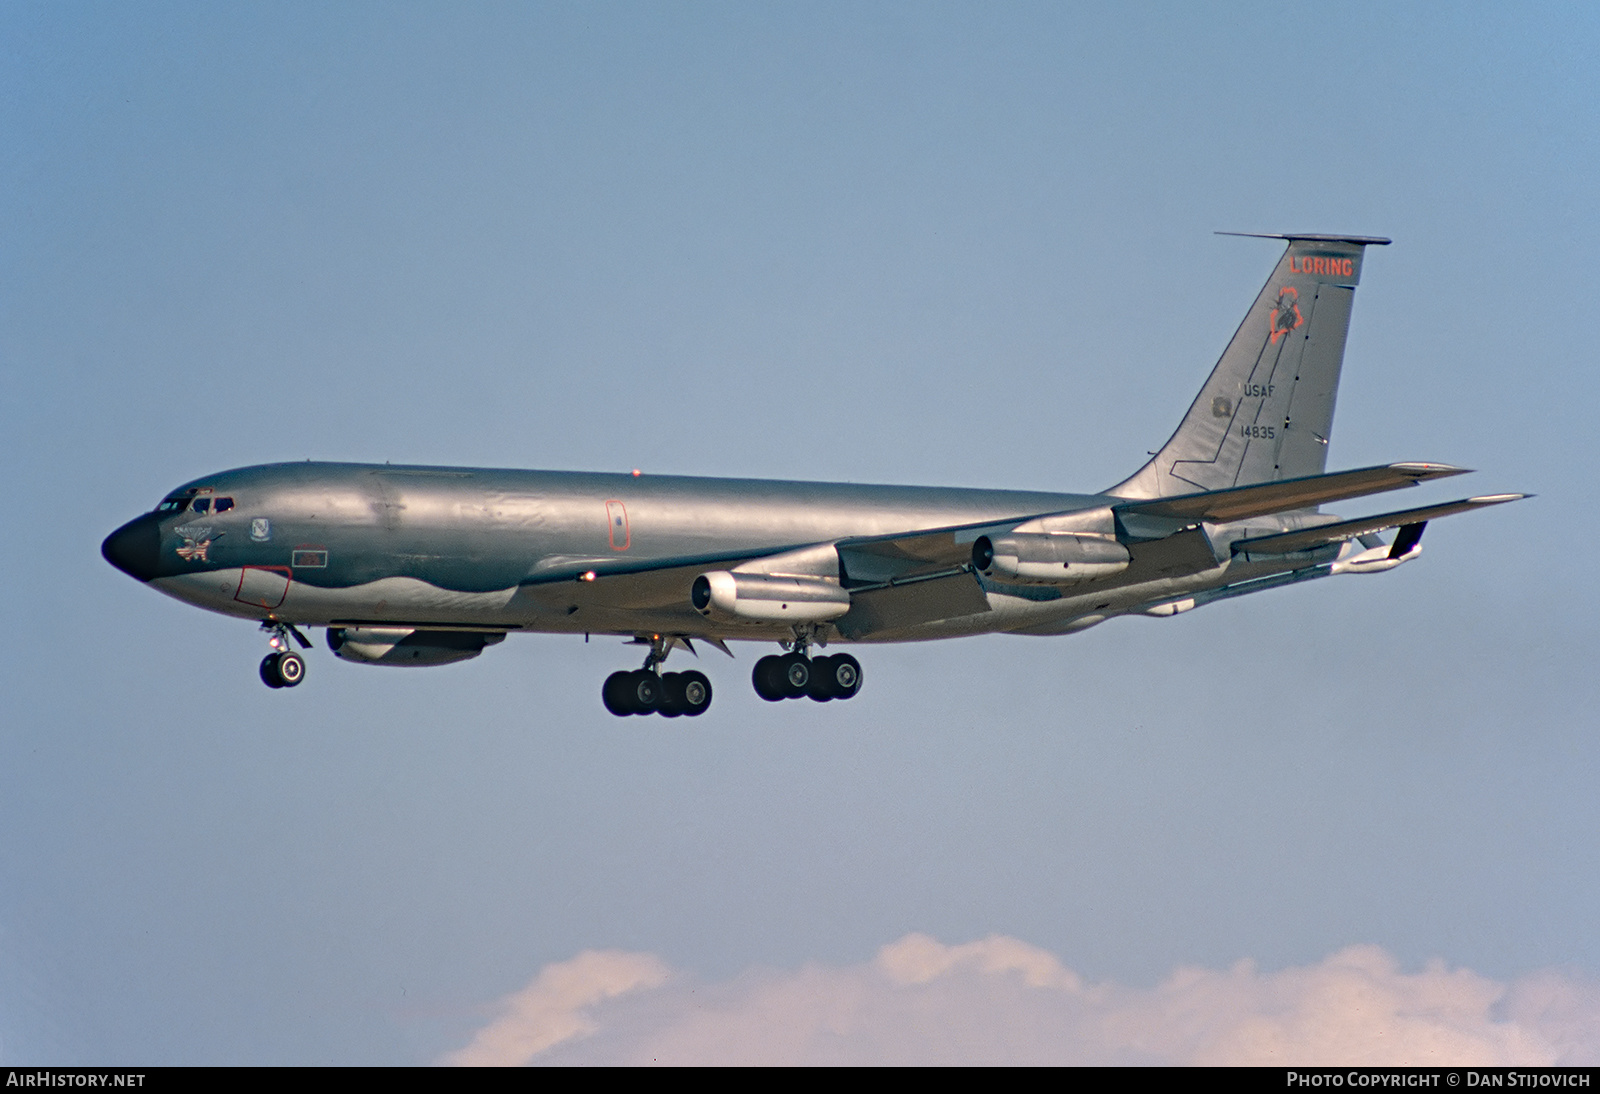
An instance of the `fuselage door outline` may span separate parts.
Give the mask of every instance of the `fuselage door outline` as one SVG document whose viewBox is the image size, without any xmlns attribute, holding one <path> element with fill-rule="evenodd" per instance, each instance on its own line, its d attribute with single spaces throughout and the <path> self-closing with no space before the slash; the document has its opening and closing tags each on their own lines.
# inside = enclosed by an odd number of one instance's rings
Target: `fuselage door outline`
<svg viewBox="0 0 1600 1094">
<path fill-rule="evenodd" d="M 606 502 L 609 547 L 615 551 L 628 551 L 631 541 L 631 534 L 629 522 L 624 503 L 620 500 L 612 499 Z"/>
<path fill-rule="evenodd" d="M 266 567 L 246 566 L 241 571 L 239 585 L 234 595 L 236 601 L 255 607 L 271 610 L 280 606 L 286 598 L 293 572 L 287 567 L 275 566 Z"/>
</svg>

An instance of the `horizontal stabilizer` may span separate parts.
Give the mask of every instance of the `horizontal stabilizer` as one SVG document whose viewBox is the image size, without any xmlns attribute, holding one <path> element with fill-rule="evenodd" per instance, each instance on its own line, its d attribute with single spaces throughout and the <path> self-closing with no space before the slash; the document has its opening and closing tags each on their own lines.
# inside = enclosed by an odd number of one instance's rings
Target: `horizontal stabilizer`
<svg viewBox="0 0 1600 1094">
<path fill-rule="evenodd" d="M 1128 502 L 1114 506 L 1119 516 L 1133 515 L 1190 521 L 1228 522 L 1295 510 L 1416 485 L 1424 481 L 1467 473 L 1468 469 L 1443 464 L 1407 462 L 1164 498 Z"/>
<path fill-rule="evenodd" d="M 1292 241 L 1343 243 L 1358 245 L 1388 245 L 1393 241 L 1385 237 L 1312 233 L 1261 233 L 1218 231 L 1217 235 L 1251 238 L 1262 238 Z"/>
<path fill-rule="evenodd" d="M 1442 504 L 1354 519 L 1308 529 L 1237 541 L 1232 546 L 1234 553 L 1268 554 L 1283 554 L 1305 551 L 1349 539 L 1398 527 L 1418 526 L 1436 518 L 1522 499 L 1529 495 L 1515 493 L 1475 497 Z M 1420 528 L 1413 535 L 1411 547 L 1420 536 Z"/>
</svg>

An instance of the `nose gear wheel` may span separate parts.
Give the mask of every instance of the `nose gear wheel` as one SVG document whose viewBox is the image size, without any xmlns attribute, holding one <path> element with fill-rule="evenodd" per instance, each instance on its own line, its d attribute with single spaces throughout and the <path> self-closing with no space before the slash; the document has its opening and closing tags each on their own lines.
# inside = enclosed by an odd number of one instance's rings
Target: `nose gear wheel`
<svg viewBox="0 0 1600 1094">
<path fill-rule="evenodd" d="M 269 687 L 274 689 L 297 686 L 304 680 L 306 669 L 304 660 L 297 653 L 286 651 L 267 655 L 260 664 L 260 675 L 263 682 Z"/>
<path fill-rule="evenodd" d="M 290 648 L 290 636 L 304 649 L 309 649 L 311 644 L 304 634 L 292 624 L 273 619 L 262 621 L 261 629 L 271 635 L 269 643 L 275 651 L 264 658 L 259 667 L 260 679 L 270 688 L 277 689 L 297 686 L 305 679 L 306 667 L 304 659 Z"/>
</svg>

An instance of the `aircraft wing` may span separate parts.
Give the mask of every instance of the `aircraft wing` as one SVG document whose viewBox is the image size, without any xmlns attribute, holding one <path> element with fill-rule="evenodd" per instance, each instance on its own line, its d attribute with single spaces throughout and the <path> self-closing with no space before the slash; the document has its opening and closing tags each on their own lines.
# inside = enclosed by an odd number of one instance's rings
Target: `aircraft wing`
<svg viewBox="0 0 1600 1094">
<path fill-rule="evenodd" d="M 972 544 L 981 534 L 1007 530 L 1032 518 L 1025 513 L 1000 523 L 950 527 L 888 536 L 851 538 L 832 544 L 792 545 L 754 552 L 714 553 L 647 559 L 607 557 L 560 557 L 546 559 L 521 582 L 524 597 L 569 614 L 598 612 L 597 629 L 624 626 L 627 611 L 683 607 L 686 626 L 699 630 L 700 617 L 688 607 L 688 593 L 695 578 L 709 570 L 731 570 L 809 548 L 833 546 L 838 555 L 838 575 L 853 597 L 852 610 L 836 624 L 852 638 L 944 618 L 989 611 L 987 600 L 970 567 Z"/>
<path fill-rule="evenodd" d="M 1171 497 L 1113 503 L 1119 517 L 1149 517 L 1188 522 L 1204 521 L 1223 523 L 1299 509 L 1417 485 L 1424 481 L 1468 473 L 1468 469 L 1433 463 L 1405 462 Z"/>
<path fill-rule="evenodd" d="M 1024 514 L 1001 522 L 957 526 L 905 534 L 849 539 L 837 542 L 842 582 L 852 593 L 852 609 L 835 623 L 844 636 L 857 639 L 870 635 L 901 630 L 937 620 L 990 612 L 988 598 L 972 571 L 973 542 L 986 533 L 999 534 L 1033 518 Z"/>
<path fill-rule="evenodd" d="M 1522 499 L 1529 495 L 1514 493 L 1474 497 L 1436 505 L 1354 519 L 1307 529 L 1236 541 L 1232 545 L 1233 553 L 1270 554 L 1284 554 L 1303 551 L 1398 527 L 1419 526 L 1433 519 Z"/>
<path fill-rule="evenodd" d="M 852 596 L 852 609 L 836 623 L 842 633 L 854 638 L 890 632 L 941 619 L 986 612 L 990 607 L 971 566 L 973 544 L 982 535 L 1004 535 L 1033 522 L 1077 516 L 1076 511 L 1058 514 L 1021 514 L 998 521 L 836 541 L 839 579 Z M 1135 551 L 1135 563 L 1141 570 L 1155 567 L 1168 576 L 1215 564 L 1208 547 L 1194 559 L 1144 558 L 1156 539 L 1181 545 L 1176 533 L 1201 521 L 1226 522 L 1411 486 L 1426 480 L 1464 473 L 1464 469 L 1439 464 L 1399 463 L 1305 478 L 1162 499 L 1113 503 L 1118 523 L 1128 526 L 1134 540 L 1146 540 L 1145 552 Z M 522 581 L 525 596 L 571 614 L 583 610 L 611 613 L 683 607 L 686 622 L 699 620 L 687 606 L 688 592 L 695 578 L 709 570 L 733 570 L 781 555 L 829 544 L 801 544 L 756 551 L 711 553 L 660 558 L 568 557 L 546 559 Z M 1487 496 L 1234 542 L 1235 553 L 1283 554 L 1521 498 L 1514 494 Z"/>
<path fill-rule="evenodd" d="M 1037 517 L 1030 513 L 999 521 L 872 537 L 855 537 L 839 541 L 835 546 L 839 554 L 843 580 L 847 587 L 887 585 L 934 578 L 962 572 L 971 559 L 974 542 L 984 534 L 1002 534 Z"/>
<path fill-rule="evenodd" d="M 1203 521 L 1220 523 L 1267 515 L 1412 486 L 1428 480 L 1466 473 L 1466 469 L 1434 463 L 1397 463 L 1354 470 L 1167 498 L 1111 502 L 1118 519 L 1131 523 L 1141 518 L 1155 518 L 1147 523 L 1166 526 L 1154 538 L 1162 538 L 1184 526 Z M 1034 521 L 1075 515 L 1021 513 L 1001 520 L 878 536 L 845 538 L 836 542 L 844 584 L 852 588 L 895 584 L 946 576 L 962 571 L 971 558 L 972 544 L 982 535 L 1002 535 Z M 617 578 L 694 576 L 710 568 L 730 568 L 814 545 L 795 544 L 756 551 L 710 553 L 661 558 L 597 557 L 555 557 L 543 560 L 520 584 L 531 587 L 577 581 L 615 586 Z"/>
</svg>

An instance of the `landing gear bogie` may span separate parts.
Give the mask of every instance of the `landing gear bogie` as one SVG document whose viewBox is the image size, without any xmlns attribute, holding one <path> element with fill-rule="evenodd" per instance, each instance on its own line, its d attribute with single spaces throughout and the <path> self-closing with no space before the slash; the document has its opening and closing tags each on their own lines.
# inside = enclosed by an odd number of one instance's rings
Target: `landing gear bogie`
<svg viewBox="0 0 1600 1094">
<path fill-rule="evenodd" d="M 859 662 L 848 653 L 810 658 L 800 651 L 787 654 L 763 657 L 757 662 L 752 675 L 753 688 L 762 699 L 773 702 L 805 696 L 819 702 L 851 698 L 861 689 L 862 677 Z"/>
<path fill-rule="evenodd" d="M 612 673 L 602 687 L 602 703 L 612 715 L 658 714 L 667 718 L 699 716 L 711 705 L 712 685 L 701 672 L 663 673 L 658 670 L 675 641 L 688 646 L 688 639 L 654 635 L 634 640 L 652 647 L 642 669 Z M 862 687 L 861 664 L 850 654 L 812 657 L 807 654 L 815 635 L 797 628 L 795 640 L 785 643 L 786 653 L 761 657 L 752 668 L 752 684 L 759 698 L 771 702 L 806 697 L 818 702 L 852 698 Z"/>
<path fill-rule="evenodd" d="M 603 702 L 609 712 L 616 716 L 639 715 L 657 713 L 666 717 L 699 716 L 708 709 L 713 694 L 709 679 L 697 671 L 657 674 L 652 670 L 617 672 L 608 677 L 602 690 Z"/>
</svg>

